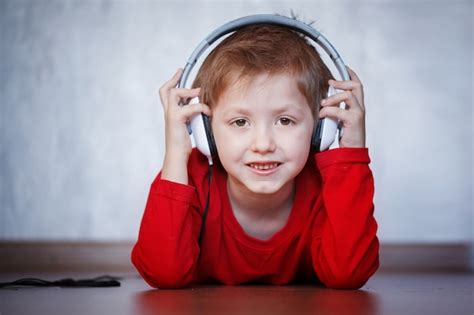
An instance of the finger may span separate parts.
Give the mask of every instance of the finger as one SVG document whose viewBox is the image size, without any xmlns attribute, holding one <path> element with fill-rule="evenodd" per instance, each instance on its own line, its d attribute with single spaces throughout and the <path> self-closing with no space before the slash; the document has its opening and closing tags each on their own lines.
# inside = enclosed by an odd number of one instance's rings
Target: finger
<svg viewBox="0 0 474 315">
<path fill-rule="evenodd" d="M 352 90 L 362 89 L 360 82 L 352 81 L 353 80 L 339 81 L 330 79 L 328 82 L 330 85 L 338 89 L 343 90 L 354 91 Z"/>
<path fill-rule="evenodd" d="M 346 127 L 364 126 L 364 115 L 362 112 L 350 111 L 344 110 L 338 107 L 326 107 L 321 110 L 319 114 L 319 118 L 324 118 L 328 117 L 331 118 L 336 119 L 342 122 L 343 126 Z"/>
<path fill-rule="evenodd" d="M 363 101 L 364 95 L 363 86 L 361 81 L 360 79 L 354 70 L 353 71 L 350 67 L 346 66 L 347 69 L 350 75 L 352 81 L 354 81 L 360 84 L 360 89 L 358 89 L 354 90 L 356 97 L 359 101 L 361 105 L 362 108 L 364 108 L 364 99 Z"/>
<path fill-rule="evenodd" d="M 337 119 L 343 121 L 347 120 L 348 111 L 340 108 L 338 107 L 325 107 L 320 110 L 319 114 L 319 118 L 325 118 L 327 117 Z"/>
<path fill-rule="evenodd" d="M 190 104 L 182 107 L 184 108 L 189 106 L 193 106 L 197 105 L 201 109 L 201 113 L 206 115 L 208 116 L 212 116 L 212 112 L 211 108 L 207 105 L 203 103 L 196 103 L 194 104 Z"/>
<path fill-rule="evenodd" d="M 172 88 L 169 93 L 168 98 L 169 103 L 172 104 L 178 105 L 180 101 L 180 100 L 184 99 L 193 98 L 199 96 L 200 90 L 200 88 L 189 89 L 185 88 Z"/>
<path fill-rule="evenodd" d="M 179 111 L 180 119 L 181 121 L 186 122 L 192 119 L 195 115 L 203 113 L 209 116 L 211 116 L 212 113 L 210 108 L 206 105 L 201 103 L 197 103 L 195 104 L 191 104 L 183 106 Z"/>
<path fill-rule="evenodd" d="M 166 109 L 168 102 L 168 97 L 169 91 L 177 85 L 180 79 L 183 69 L 179 67 L 173 76 L 173 77 L 166 82 L 160 87 L 159 92 L 160 98 L 163 105 Z"/>
<path fill-rule="evenodd" d="M 329 84 L 335 88 L 340 90 L 349 91 L 355 96 L 358 102 L 360 108 L 365 109 L 363 97 L 363 88 L 360 82 L 352 81 L 341 81 L 329 80 Z"/>
<path fill-rule="evenodd" d="M 345 109 L 351 110 L 355 110 L 353 109 L 364 111 L 364 109 L 360 104 L 357 99 L 353 94 L 353 92 L 345 91 L 344 91 L 333 95 L 321 101 L 321 106 L 323 107 L 340 106 L 340 102 L 345 102 L 348 107 L 350 107 Z"/>
<path fill-rule="evenodd" d="M 347 91 L 341 91 L 343 92 L 339 92 L 331 96 L 321 100 L 321 106 L 332 106 L 336 105 L 339 106 L 339 103 L 351 97 L 351 92 Z"/>
</svg>

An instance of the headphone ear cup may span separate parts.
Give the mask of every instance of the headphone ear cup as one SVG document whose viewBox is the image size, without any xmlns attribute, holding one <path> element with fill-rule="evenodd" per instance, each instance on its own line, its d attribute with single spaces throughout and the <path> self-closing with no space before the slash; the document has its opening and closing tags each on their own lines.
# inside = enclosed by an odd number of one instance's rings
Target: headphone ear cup
<svg viewBox="0 0 474 315">
<path fill-rule="evenodd" d="M 339 128 L 339 121 L 329 117 L 319 119 L 316 126 L 315 126 L 311 142 L 311 147 L 314 153 L 320 152 L 328 149 L 333 143 L 336 140 L 337 132 Z M 330 86 L 327 92 L 327 97 L 337 94 L 337 90 L 334 87 Z M 345 108 L 341 102 L 340 108 Z"/>
<path fill-rule="evenodd" d="M 193 139 L 197 149 L 208 158 L 209 164 L 213 164 L 213 158 L 217 156 L 217 151 L 213 135 L 212 134 L 211 126 L 209 117 L 206 115 L 201 113 L 196 115 L 192 117 L 189 123 L 188 128 Z M 199 103 L 199 99 L 195 97 L 188 103 L 191 104 Z"/>
<path fill-rule="evenodd" d="M 215 141 L 212 131 L 211 122 L 209 116 L 202 114 L 202 117 L 206 134 L 208 144 L 211 155 L 215 161 L 218 157 L 217 147 Z"/>
</svg>

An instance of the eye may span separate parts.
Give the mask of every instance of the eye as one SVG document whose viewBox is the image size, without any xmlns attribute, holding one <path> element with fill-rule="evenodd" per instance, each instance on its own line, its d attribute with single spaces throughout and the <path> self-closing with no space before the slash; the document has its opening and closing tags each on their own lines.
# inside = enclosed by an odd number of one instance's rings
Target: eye
<svg viewBox="0 0 474 315">
<path fill-rule="evenodd" d="M 239 119 L 234 120 L 231 124 L 236 126 L 239 127 L 243 127 L 248 123 L 246 119 L 241 118 Z"/>
<path fill-rule="evenodd" d="M 294 121 L 287 117 L 282 117 L 277 121 L 282 125 L 289 125 L 293 123 L 294 123 Z"/>
</svg>

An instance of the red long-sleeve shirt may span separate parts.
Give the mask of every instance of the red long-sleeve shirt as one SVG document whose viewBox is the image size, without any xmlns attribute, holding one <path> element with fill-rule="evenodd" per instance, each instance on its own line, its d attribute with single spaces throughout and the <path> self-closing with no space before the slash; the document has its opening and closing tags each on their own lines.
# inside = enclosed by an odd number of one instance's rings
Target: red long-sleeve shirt
<svg viewBox="0 0 474 315">
<path fill-rule="evenodd" d="M 373 216 L 373 201 L 374 185 L 369 163 L 368 149 L 340 148 L 319 153 L 309 159 L 305 167 L 296 178 L 296 191 L 293 208 L 285 226 L 268 240 L 260 240 L 246 234 L 233 215 L 226 189 L 227 174 L 220 164 L 214 165 L 210 189 L 210 205 L 202 245 L 197 244 L 209 187 L 207 159 L 194 149 L 188 161 L 189 184 L 185 185 L 161 179 L 159 174 L 152 184 L 142 220 L 138 239 L 132 251 L 132 262 L 149 285 L 160 288 L 180 288 L 190 284 L 215 282 L 227 284 L 239 284 L 253 282 L 281 285 L 291 283 L 321 283 L 330 288 L 354 289 L 361 287 L 378 268 L 379 243 L 376 235 L 377 224 Z"/>
</svg>

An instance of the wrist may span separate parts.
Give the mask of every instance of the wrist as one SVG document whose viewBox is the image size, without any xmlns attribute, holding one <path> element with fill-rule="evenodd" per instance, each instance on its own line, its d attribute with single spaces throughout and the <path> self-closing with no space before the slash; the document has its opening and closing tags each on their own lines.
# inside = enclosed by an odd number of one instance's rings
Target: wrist
<svg viewBox="0 0 474 315">
<path fill-rule="evenodd" d="M 188 162 L 189 154 L 166 152 L 161 173 L 161 178 L 167 180 L 183 184 L 188 184 L 187 163 Z"/>
<path fill-rule="evenodd" d="M 169 162 L 174 162 L 187 164 L 191 151 L 179 150 L 175 150 L 171 149 L 171 150 L 166 149 L 164 159 L 164 163 L 168 161 Z"/>
</svg>

